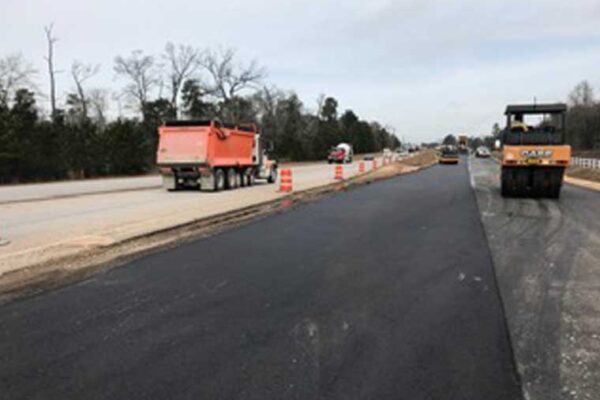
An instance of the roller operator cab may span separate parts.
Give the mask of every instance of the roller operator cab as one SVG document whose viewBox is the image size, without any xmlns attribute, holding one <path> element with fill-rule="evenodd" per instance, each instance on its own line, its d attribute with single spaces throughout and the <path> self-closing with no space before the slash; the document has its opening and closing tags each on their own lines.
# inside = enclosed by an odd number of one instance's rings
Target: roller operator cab
<svg viewBox="0 0 600 400">
<path fill-rule="evenodd" d="M 571 147 L 565 144 L 565 120 L 567 105 L 560 103 L 554 104 L 510 105 L 506 107 L 506 128 L 501 132 L 502 154 L 501 191 L 503 196 L 514 197 L 535 197 L 556 198 L 560 196 L 564 173 L 570 162 L 571 156 Z"/>
<path fill-rule="evenodd" d="M 254 125 L 241 125 L 225 124 L 214 120 L 209 121 L 169 121 L 159 128 L 159 143 L 157 151 L 157 163 L 166 189 L 173 190 L 188 187 L 211 191 L 216 191 L 254 185 L 258 178 L 274 184 L 277 177 L 277 162 L 270 159 L 259 132 Z"/>
</svg>

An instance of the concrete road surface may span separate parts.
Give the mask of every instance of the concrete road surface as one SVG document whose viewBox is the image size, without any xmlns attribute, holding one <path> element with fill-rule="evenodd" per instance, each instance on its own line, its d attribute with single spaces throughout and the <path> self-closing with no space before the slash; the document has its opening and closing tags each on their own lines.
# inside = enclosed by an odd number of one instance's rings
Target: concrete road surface
<svg viewBox="0 0 600 400">
<path fill-rule="evenodd" d="M 365 186 L 214 236 L 141 259 L 78 284 L 0 307 L 0 386 L 5 399 L 392 399 L 520 399 L 520 389 L 515 376 L 507 330 L 496 286 L 489 252 L 465 164 L 435 168 Z"/>
<path fill-rule="evenodd" d="M 77 181 L 66 181 L 35 184 L 25 184 L 0 186 L 0 204 L 5 204 L 17 202 L 69 197 L 93 194 L 98 193 L 106 193 L 130 190 L 138 190 L 154 188 L 158 188 L 161 184 L 161 179 L 159 175 L 144 176 L 94 179 Z"/>
<path fill-rule="evenodd" d="M 600 399 L 600 192 L 564 185 L 560 200 L 540 199 L 503 199 L 499 192 L 499 165 L 491 160 L 472 159 L 471 168 L 482 217 L 489 239 L 515 349 L 526 392 L 530 400 Z"/>
</svg>

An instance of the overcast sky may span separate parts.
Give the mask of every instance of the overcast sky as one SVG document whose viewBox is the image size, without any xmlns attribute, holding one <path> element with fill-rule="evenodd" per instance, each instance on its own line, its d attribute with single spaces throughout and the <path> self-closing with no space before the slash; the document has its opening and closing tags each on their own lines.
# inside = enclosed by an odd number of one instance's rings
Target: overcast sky
<svg viewBox="0 0 600 400">
<path fill-rule="evenodd" d="M 159 54 L 167 41 L 203 47 L 235 47 L 242 60 L 256 59 L 267 68 L 269 82 L 282 89 L 296 91 L 309 109 L 314 108 L 320 92 L 337 97 L 341 111 L 351 107 L 361 118 L 379 121 L 395 128 L 398 135 L 414 141 L 436 140 L 448 133 L 466 132 L 472 135 L 489 133 L 493 123 L 502 121 L 502 112 L 506 103 L 531 101 L 534 95 L 540 101 L 564 101 L 571 88 L 584 78 L 600 89 L 600 0 L 486 1 L 371 0 L 305 1 L 265 0 L 161 0 L 0 0 L 0 56 L 21 51 L 40 71 L 37 79 L 42 90 L 47 86 L 43 60 L 45 49 L 43 26 L 53 22 L 56 36 L 60 39 L 56 48 L 57 68 L 67 71 L 73 59 L 101 64 L 102 70 L 90 85 L 118 90 L 124 83 L 114 79 L 113 58 L 139 48 L 151 54 Z M 61 94 L 72 88 L 68 74 L 62 73 L 59 82 Z"/>
</svg>

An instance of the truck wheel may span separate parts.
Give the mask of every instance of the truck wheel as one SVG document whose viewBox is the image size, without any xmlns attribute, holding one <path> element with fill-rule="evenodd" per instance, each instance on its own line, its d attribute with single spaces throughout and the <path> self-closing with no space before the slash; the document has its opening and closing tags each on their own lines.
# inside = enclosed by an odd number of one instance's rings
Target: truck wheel
<svg viewBox="0 0 600 400">
<path fill-rule="evenodd" d="M 213 190 L 216 192 L 223 190 L 225 187 L 225 175 L 223 170 L 219 168 L 214 170 L 213 175 Z"/>
<path fill-rule="evenodd" d="M 267 179 L 267 182 L 271 184 L 276 182 L 277 176 L 277 172 L 276 168 L 271 168 L 270 171 L 269 175 Z"/>
<path fill-rule="evenodd" d="M 236 176 L 237 174 L 234 168 L 227 169 L 225 184 L 225 188 L 228 189 L 235 189 L 237 186 Z"/>
<path fill-rule="evenodd" d="M 242 176 L 244 184 L 244 185 L 249 187 L 254 185 L 254 172 L 252 168 L 247 168 L 244 172 Z"/>
</svg>

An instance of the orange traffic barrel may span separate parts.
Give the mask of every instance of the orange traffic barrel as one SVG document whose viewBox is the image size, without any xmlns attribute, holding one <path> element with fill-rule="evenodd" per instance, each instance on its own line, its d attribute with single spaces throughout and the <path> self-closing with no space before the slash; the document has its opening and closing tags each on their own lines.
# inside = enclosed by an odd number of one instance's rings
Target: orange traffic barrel
<svg viewBox="0 0 600 400">
<path fill-rule="evenodd" d="M 335 179 L 338 180 L 343 180 L 343 166 L 341 165 L 336 165 L 335 170 Z"/>
<path fill-rule="evenodd" d="M 365 164 L 362 160 L 359 164 L 359 173 L 364 173 L 365 171 Z"/>
<path fill-rule="evenodd" d="M 291 169 L 281 169 L 280 174 L 280 183 L 279 192 L 292 192 L 292 173 Z"/>
</svg>

